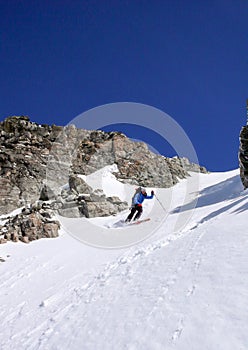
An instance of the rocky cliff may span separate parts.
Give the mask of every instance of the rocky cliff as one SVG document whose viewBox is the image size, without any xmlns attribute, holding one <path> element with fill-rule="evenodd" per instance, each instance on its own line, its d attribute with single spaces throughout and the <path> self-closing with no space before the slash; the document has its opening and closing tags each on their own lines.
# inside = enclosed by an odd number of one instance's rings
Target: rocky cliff
<svg viewBox="0 0 248 350">
<path fill-rule="evenodd" d="M 55 211 L 64 216 L 75 217 L 83 216 L 88 217 L 112 215 L 126 208 L 128 204 L 115 197 L 107 197 L 100 191 L 95 191 L 83 181 L 82 175 L 88 175 L 108 165 L 116 164 L 118 170 L 115 174 L 120 181 L 142 186 L 157 187 L 169 187 L 174 185 L 179 179 L 188 176 L 188 171 L 197 171 L 206 172 L 206 169 L 195 164 L 191 164 L 187 159 L 168 158 L 152 153 L 145 143 L 132 141 L 120 132 L 108 132 L 79 129 L 72 125 L 65 127 L 53 125 L 40 125 L 31 121 L 27 116 L 13 116 L 5 119 L 0 125 L 0 215 L 6 214 L 19 207 L 33 205 L 38 202 L 49 202 L 50 209 Z"/>
<path fill-rule="evenodd" d="M 248 188 L 248 126 L 243 126 L 240 132 L 240 140 L 239 157 L 240 175 L 242 183 L 244 187 L 244 189 Z"/>
</svg>

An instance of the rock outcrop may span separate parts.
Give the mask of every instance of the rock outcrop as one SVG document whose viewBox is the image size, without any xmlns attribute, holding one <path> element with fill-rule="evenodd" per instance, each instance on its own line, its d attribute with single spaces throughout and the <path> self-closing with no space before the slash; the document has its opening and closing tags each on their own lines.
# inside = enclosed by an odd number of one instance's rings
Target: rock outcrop
<svg viewBox="0 0 248 350">
<path fill-rule="evenodd" d="M 13 116 L 5 119 L 0 125 L 0 215 L 7 214 L 13 210 L 23 206 L 30 207 L 36 203 L 49 203 L 50 209 L 61 215 L 69 217 L 88 217 L 114 215 L 127 208 L 127 204 L 116 197 L 107 197 L 99 190 L 95 191 L 82 179 L 82 175 L 88 175 L 108 165 L 116 164 L 118 170 L 114 174 L 121 182 L 150 187 L 169 187 L 174 185 L 178 180 L 187 176 L 189 171 L 197 171 L 206 172 L 206 169 L 190 162 L 186 159 L 175 158 L 171 159 L 151 152 L 145 143 L 132 141 L 120 132 L 104 132 L 100 130 L 94 131 L 79 129 L 72 125 L 64 127 L 54 125 L 38 124 L 30 121 L 27 116 Z M 45 225 L 38 213 L 30 215 L 29 223 L 35 217 L 41 225 Z M 24 239 L 23 231 L 19 231 L 14 236 L 18 236 L 19 241 Z M 30 223 L 41 233 L 36 235 L 41 238 L 45 231 Z M 17 220 L 19 226 L 23 220 L 27 220 L 26 216 L 20 216 Z M 11 224 L 9 224 L 10 232 L 5 234 L 7 238 L 12 237 Z M 35 234 L 28 233 L 28 241 L 32 240 Z"/>
<path fill-rule="evenodd" d="M 99 189 L 94 191 L 83 179 L 75 175 L 71 175 L 69 178 L 69 188 L 62 191 L 61 196 L 61 205 L 57 212 L 62 216 L 69 217 L 84 217 L 88 218 L 105 216 L 114 215 L 128 208 L 128 202 L 123 202 L 117 197 L 108 197 Z"/>
<path fill-rule="evenodd" d="M 40 125 L 30 122 L 28 117 L 23 116 L 19 117 L 9 117 L 0 124 L 0 188 L 0 214 L 5 214 L 27 203 L 35 202 L 39 197 L 43 180 L 46 175 L 46 166 L 49 154 L 53 143 L 56 139 L 62 128 L 56 126 Z"/>
<path fill-rule="evenodd" d="M 60 223 L 55 219 L 52 211 L 46 207 L 35 206 L 35 207 L 23 209 L 21 213 L 13 216 L 8 217 L 4 220 L 5 222 L 1 228 L 0 235 L 0 243 L 5 243 L 8 241 L 18 242 L 19 241 L 26 243 L 42 238 L 53 238 L 58 236 L 58 231 L 60 227 Z"/>
<path fill-rule="evenodd" d="M 34 203 L 37 199 L 53 199 L 60 195 L 61 187 L 68 182 L 69 175 L 87 175 L 106 166 L 115 163 L 119 170 L 115 175 L 120 181 L 138 185 L 154 187 L 169 187 L 174 185 L 179 179 L 188 176 L 188 171 L 197 171 L 206 172 L 206 169 L 195 164 L 191 164 L 187 159 L 168 158 L 152 153 L 145 143 L 132 141 L 123 134 L 119 132 L 90 131 L 76 128 L 72 124 L 66 127 L 43 125 L 31 122 L 27 116 L 14 116 L 6 119 L 0 123 L 0 214 L 5 214 L 16 208 L 26 204 Z"/>
<path fill-rule="evenodd" d="M 242 183 L 244 187 L 244 189 L 248 188 L 248 126 L 243 126 L 240 133 L 240 142 L 239 155 L 239 159 L 240 175 Z"/>
<path fill-rule="evenodd" d="M 133 142 L 124 135 L 120 133 L 105 133 L 102 131 L 94 131 L 88 135 L 80 144 L 77 150 L 77 156 L 73 159 L 72 168 L 74 173 L 87 175 L 106 166 L 114 163 L 117 164 L 118 170 L 114 175 L 122 182 L 149 187 L 170 187 L 177 183 L 179 179 L 189 176 L 188 171 L 207 172 L 205 168 L 198 165 L 190 163 L 187 158 L 167 158 L 163 156 L 155 154 L 149 150 L 147 145 L 142 142 Z"/>
</svg>

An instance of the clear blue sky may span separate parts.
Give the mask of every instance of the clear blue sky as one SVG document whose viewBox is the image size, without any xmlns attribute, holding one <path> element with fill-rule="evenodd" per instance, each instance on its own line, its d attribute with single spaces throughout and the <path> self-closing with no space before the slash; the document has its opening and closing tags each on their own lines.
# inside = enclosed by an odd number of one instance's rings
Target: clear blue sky
<svg viewBox="0 0 248 350">
<path fill-rule="evenodd" d="M 245 105 L 248 95 L 248 2 L 244 0 L 117 0 L 79 1 L 64 0 L 6 1 L 0 0 L 1 26 L 0 36 L 1 83 L 0 116 L 2 120 L 9 115 L 29 115 L 31 120 L 41 123 L 51 123 L 65 125 L 73 118 L 84 111 L 103 104 L 122 101 L 138 102 L 150 105 L 165 111 L 181 125 L 189 136 L 198 154 L 200 163 L 206 166 L 209 170 L 222 171 L 238 167 L 237 157 L 239 129 L 246 122 Z M 132 136 L 141 139 L 143 131 L 137 129 Z M 144 135 L 149 142 L 149 136 Z"/>
</svg>

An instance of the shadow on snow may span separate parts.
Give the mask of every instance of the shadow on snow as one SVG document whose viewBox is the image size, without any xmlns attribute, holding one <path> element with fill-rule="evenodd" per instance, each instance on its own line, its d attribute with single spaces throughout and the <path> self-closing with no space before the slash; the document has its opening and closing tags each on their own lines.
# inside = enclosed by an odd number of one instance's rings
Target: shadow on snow
<svg viewBox="0 0 248 350">
<path fill-rule="evenodd" d="M 243 198 L 242 198 L 235 201 L 230 204 L 223 207 L 217 210 L 212 212 L 208 215 L 203 218 L 194 226 L 190 229 L 192 230 L 198 227 L 199 225 L 204 223 L 216 217 L 225 212 L 233 207 L 237 205 L 247 199 L 245 198 L 247 197 Z M 238 212 L 239 209 L 235 210 Z M 248 210 L 248 207 L 246 203 L 247 208 Z"/>
<path fill-rule="evenodd" d="M 239 196 L 243 188 L 242 187 L 239 174 L 235 176 L 222 182 L 206 188 L 199 192 L 199 197 L 196 203 L 196 198 L 191 202 L 179 207 L 175 208 L 171 213 L 177 213 L 189 210 L 193 208 L 198 208 L 207 206 L 223 202 L 227 200 L 234 199 Z M 229 205 L 231 206 L 238 204 L 234 201 L 235 202 Z"/>
<path fill-rule="evenodd" d="M 199 197 L 197 203 L 196 200 L 198 199 L 195 199 L 189 203 L 178 207 L 173 210 L 172 213 L 177 213 L 185 211 L 212 205 L 227 201 L 228 200 L 232 200 L 229 204 L 222 207 L 221 208 L 210 213 L 204 217 L 191 228 L 191 230 L 195 229 L 200 225 L 212 219 L 236 206 L 246 200 L 247 200 L 248 193 L 241 193 L 243 189 L 240 179 L 240 175 L 238 175 L 217 184 L 206 188 L 199 192 Z M 248 203 L 246 203 L 237 209 L 232 212 L 235 213 L 239 213 L 243 212 L 248 209 Z"/>
</svg>

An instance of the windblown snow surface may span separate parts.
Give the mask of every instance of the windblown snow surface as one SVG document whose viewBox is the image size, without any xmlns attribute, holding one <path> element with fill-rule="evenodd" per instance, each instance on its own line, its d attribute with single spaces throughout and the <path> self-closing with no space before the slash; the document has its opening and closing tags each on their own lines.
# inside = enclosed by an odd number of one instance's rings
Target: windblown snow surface
<svg viewBox="0 0 248 350">
<path fill-rule="evenodd" d="M 183 180 L 173 188 L 173 200 L 165 212 L 156 200 L 147 200 L 143 216 L 152 217 L 149 222 L 129 227 L 119 227 L 117 222 L 127 216 L 128 210 L 117 217 L 93 219 L 66 219 L 71 231 L 84 232 L 89 229 L 89 221 L 93 220 L 101 232 L 111 238 L 116 235 L 120 237 L 134 235 L 157 228 L 153 234 L 138 243 L 122 249 L 101 249 L 82 242 L 61 229 L 60 238 L 39 240 L 26 245 L 22 243 L 9 243 L 0 246 L 0 268 L 0 349 L 85 350 L 135 349 L 164 350 L 176 349 L 185 350 L 248 350 L 248 233 L 247 228 L 248 192 L 242 190 L 237 169 L 226 173 L 192 174 L 191 179 L 199 180 L 198 202 L 192 216 L 185 226 L 175 232 L 173 226 L 179 214 L 188 210 L 188 206 L 182 203 L 182 193 L 189 180 Z M 112 179 L 110 184 L 105 176 L 106 190 L 115 193 L 115 185 L 119 196 L 123 194 L 121 185 Z M 166 188 L 160 195 L 161 203 L 166 203 Z M 129 186 L 128 196 L 134 190 Z M 150 210 L 151 202 L 155 207 Z"/>
</svg>

